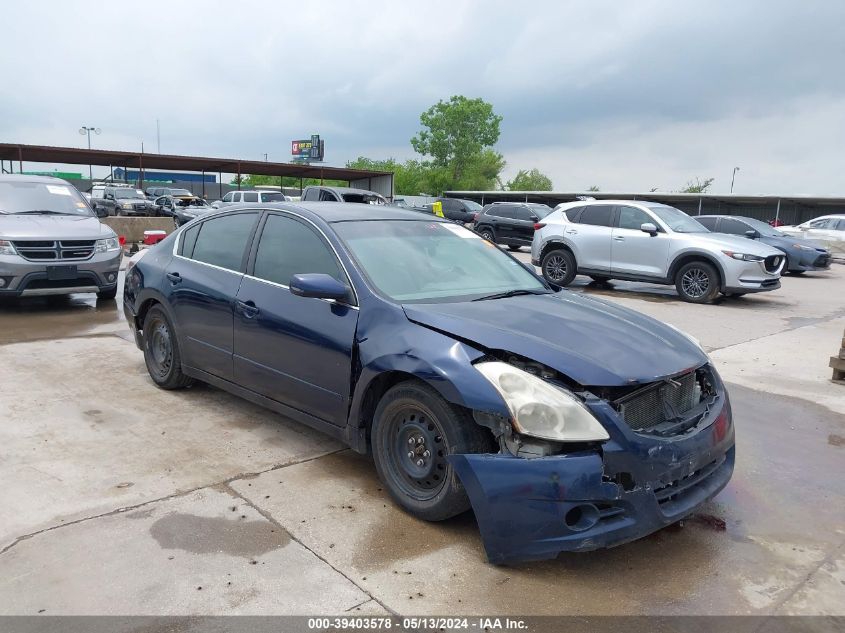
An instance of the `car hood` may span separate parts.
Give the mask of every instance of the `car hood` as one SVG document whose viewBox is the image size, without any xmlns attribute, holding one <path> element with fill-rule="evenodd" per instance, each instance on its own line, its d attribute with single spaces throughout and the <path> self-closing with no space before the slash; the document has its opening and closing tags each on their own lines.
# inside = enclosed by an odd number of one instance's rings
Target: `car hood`
<svg viewBox="0 0 845 633">
<path fill-rule="evenodd" d="M 721 249 L 763 257 L 767 257 L 773 255 L 782 255 L 782 253 L 774 248 L 749 238 L 727 234 L 717 233 L 704 233 L 684 234 L 675 234 L 684 237 L 690 237 L 694 236 L 695 239 Z"/>
<path fill-rule="evenodd" d="M 61 215 L 11 215 L 0 215 L 0 238 L 12 240 L 25 239 L 98 239 L 116 236 L 115 232 L 109 227 L 103 224 L 95 217 Z"/>
<path fill-rule="evenodd" d="M 629 309 L 607 302 L 565 291 L 556 294 L 523 296 L 473 302 L 426 304 L 404 304 L 403 308 L 409 320 L 490 350 L 499 350 L 525 357 L 553 368 L 584 386 L 620 386 L 651 382 L 695 368 L 707 362 L 706 354 L 686 336 L 668 325 Z"/>
</svg>

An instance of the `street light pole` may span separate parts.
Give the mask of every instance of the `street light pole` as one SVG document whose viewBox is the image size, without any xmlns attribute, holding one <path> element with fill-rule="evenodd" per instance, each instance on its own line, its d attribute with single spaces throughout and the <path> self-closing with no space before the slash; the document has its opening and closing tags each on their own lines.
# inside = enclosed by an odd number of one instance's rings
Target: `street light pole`
<svg viewBox="0 0 845 633">
<path fill-rule="evenodd" d="M 97 135 L 101 134 L 101 129 L 93 127 L 86 126 L 82 126 L 79 130 L 79 135 L 87 135 L 88 149 L 91 150 L 91 140 L 90 136 L 92 131 Z M 93 182 L 92 170 L 92 166 L 89 161 L 89 181 Z"/>
<path fill-rule="evenodd" d="M 738 167 L 734 167 L 732 174 L 730 193 L 733 193 L 734 184 L 736 172 L 740 170 L 740 167 L 736 166 Z"/>
</svg>

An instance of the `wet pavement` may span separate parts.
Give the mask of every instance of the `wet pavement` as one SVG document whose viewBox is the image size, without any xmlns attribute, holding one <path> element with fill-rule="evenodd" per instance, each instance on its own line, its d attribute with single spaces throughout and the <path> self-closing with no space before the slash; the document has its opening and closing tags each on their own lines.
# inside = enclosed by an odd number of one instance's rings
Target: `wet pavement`
<svg viewBox="0 0 845 633">
<path fill-rule="evenodd" d="M 5 395 L 0 398 L 0 479 L 6 483 L 0 490 L 0 614 L 262 614 L 301 613 L 498 614 L 845 614 L 845 387 L 831 383 L 827 360 L 838 350 L 845 327 L 845 265 L 827 272 L 784 279 L 782 290 L 706 306 L 684 304 L 669 287 L 621 282 L 602 288 L 579 276 L 572 289 L 632 307 L 678 326 L 700 339 L 728 383 L 737 424 L 737 466 L 733 480 L 719 496 L 687 520 L 634 543 L 606 551 L 564 555 L 553 561 L 505 567 L 487 565 L 472 514 L 434 525 L 418 521 L 393 506 L 369 461 L 318 433 L 213 388 L 200 386 L 179 393 L 155 389 L 115 302 L 99 302 L 92 296 L 0 303 L 0 373 Z"/>
</svg>

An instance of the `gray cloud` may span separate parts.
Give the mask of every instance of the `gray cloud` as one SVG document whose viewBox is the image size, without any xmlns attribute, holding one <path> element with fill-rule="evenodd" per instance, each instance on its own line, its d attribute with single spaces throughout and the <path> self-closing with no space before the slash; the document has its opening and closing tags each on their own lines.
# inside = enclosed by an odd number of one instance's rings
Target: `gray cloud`
<svg viewBox="0 0 845 633">
<path fill-rule="evenodd" d="M 411 157 L 410 138 L 417 130 L 419 113 L 438 100 L 457 93 L 486 98 L 504 118 L 499 148 L 506 156 L 509 172 L 537 165 L 562 189 L 599 183 L 608 188 L 678 187 L 694 176 L 717 176 L 717 189 L 737 161 L 744 167 L 738 182 L 759 191 L 842 193 L 840 147 L 845 86 L 837 77 L 845 59 L 845 40 L 835 30 L 845 22 L 845 4 L 825 2 L 521 2 L 453 2 L 284 3 L 145 2 L 142 9 L 115 6 L 105 13 L 99 3 L 14 4 L 5 7 L 4 52 L 0 59 L 0 140 L 80 146 L 79 125 L 96 125 L 104 129 L 96 144 L 117 149 L 154 148 L 156 117 L 162 122 L 162 151 L 177 153 L 287 159 L 290 140 L 319 131 L 326 140 L 328 162 L 336 165 L 359 155 Z"/>
</svg>

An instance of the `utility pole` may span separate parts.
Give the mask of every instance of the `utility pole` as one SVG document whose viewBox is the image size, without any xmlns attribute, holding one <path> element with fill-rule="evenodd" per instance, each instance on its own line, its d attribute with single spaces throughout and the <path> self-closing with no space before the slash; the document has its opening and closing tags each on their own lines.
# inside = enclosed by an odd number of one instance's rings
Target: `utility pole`
<svg viewBox="0 0 845 633">
<path fill-rule="evenodd" d="M 92 131 L 97 135 L 101 134 L 101 129 L 90 126 L 82 126 L 79 130 L 79 135 L 87 135 L 88 149 L 91 150 L 91 140 L 90 136 Z M 92 166 L 89 161 L 89 181 L 93 182 L 92 170 Z"/>
<path fill-rule="evenodd" d="M 740 170 L 740 167 L 736 166 L 738 167 L 734 167 L 732 174 L 730 193 L 733 193 L 734 185 L 735 178 L 736 172 Z"/>
<path fill-rule="evenodd" d="M 160 138 L 160 122 L 158 118 L 156 119 L 157 139 L 157 153 L 161 155 Z"/>
</svg>

